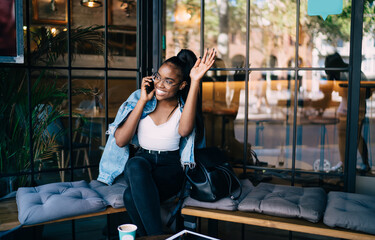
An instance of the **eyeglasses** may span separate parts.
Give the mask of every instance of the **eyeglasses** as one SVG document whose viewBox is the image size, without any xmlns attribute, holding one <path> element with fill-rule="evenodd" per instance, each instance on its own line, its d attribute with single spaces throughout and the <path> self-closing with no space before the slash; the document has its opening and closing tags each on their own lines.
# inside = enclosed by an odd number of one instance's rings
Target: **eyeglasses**
<svg viewBox="0 0 375 240">
<path fill-rule="evenodd" d="M 174 83 L 174 81 L 170 79 L 162 79 L 159 73 L 157 72 L 155 72 L 152 76 L 152 78 L 155 84 L 158 84 L 159 82 L 163 82 L 163 85 L 168 89 L 172 87 L 181 84 L 179 83 Z"/>
</svg>

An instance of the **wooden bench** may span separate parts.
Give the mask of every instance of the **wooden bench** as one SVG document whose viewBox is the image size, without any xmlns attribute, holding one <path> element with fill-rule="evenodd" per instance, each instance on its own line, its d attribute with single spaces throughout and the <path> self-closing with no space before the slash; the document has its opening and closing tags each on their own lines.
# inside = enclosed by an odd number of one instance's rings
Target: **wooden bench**
<svg viewBox="0 0 375 240">
<path fill-rule="evenodd" d="M 186 207 L 181 210 L 182 215 L 223 221 L 244 224 L 290 231 L 324 236 L 338 238 L 356 240 L 364 240 L 375 239 L 375 235 L 358 232 L 356 232 L 341 228 L 332 228 L 326 225 L 322 222 L 316 223 L 312 223 L 306 220 L 302 219 L 286 218 L 271 216 L 263 214 L 237 211 L 230 211 L 218 210 L 194 207 Z"/>
<path fill-rule="evenodd" d="M 11 199 L 0 201 L 0 232 L 10 230 L 19 226 L 21 224 L 18 220 L 18 213 L 17 206 L 15 197 Z M 30 227 L 60 222 L 79 219 L 92 217 L 111 214 L 116 213 L 125 212 L 127 208 L 119 208 L 107 207 L 107 209 L 103 211 L 94 213 L 86 214 L 70 217 L 55 220 L 41 223 L 33 225 L 26 225 L 22 227 Z"/>
</svg>

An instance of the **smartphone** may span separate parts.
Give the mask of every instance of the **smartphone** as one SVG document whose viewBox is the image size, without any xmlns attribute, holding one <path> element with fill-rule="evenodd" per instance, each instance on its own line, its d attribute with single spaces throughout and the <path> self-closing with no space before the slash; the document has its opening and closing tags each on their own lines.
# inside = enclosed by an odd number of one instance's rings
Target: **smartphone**
<svg viewBox="0 0 375 240">
<path fill-rule="evenodd" d="M 146 91 L 148 95 L 154 88 L 154 81 L 150 81 L 148 86 L 146 86 Z"/>
</svg>

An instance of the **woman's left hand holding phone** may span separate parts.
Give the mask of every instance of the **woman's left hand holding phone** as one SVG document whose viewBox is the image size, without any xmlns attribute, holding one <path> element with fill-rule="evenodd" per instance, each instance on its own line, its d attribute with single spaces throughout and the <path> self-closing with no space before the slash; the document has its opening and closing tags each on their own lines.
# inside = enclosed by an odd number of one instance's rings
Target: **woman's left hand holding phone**
<svg viewBox="0 0 375 240">
<path fill-rule="evenodd" d="M 154 87 L 154 83 L 152 77 L 153 76 L 147 76 L 142 79 L 141 94 L 141 100 L 145 101 L 146 102 L 151 100 L 154 95 L 155 90 Z"/>
<path fill-rule="evenodd" d="M 115 134 L 116 143 L 119 147 L 123 147 L 129 144 L 135 133 L 140 119 L 143 111 L 143 109 L 147 102 L 151 100 L 154 95 L 155 89 L 152 89 L 149 93 L 146 89 L 146 87 L 150 86 L 150 83 L 153 82 L 152 77 L 148 76 L 143 78 L 141 88 L 141 94 L 140 98 L 132 112 L 129 115 L 123 124 L 116 129 Z"/>
</svg>

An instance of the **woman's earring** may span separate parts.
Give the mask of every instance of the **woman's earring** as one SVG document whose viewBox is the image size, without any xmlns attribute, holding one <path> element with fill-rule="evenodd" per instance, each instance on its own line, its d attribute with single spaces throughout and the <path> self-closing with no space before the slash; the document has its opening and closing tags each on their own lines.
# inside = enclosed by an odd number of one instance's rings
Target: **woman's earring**
<svg viewBox="0 0 375 240">
<path fill-rule="evenodd" d="M 186 81 L 185 81 L 180 85 L 179 89 L 180 91 L 184 89 L 186 85 Z"/>
</svg>

